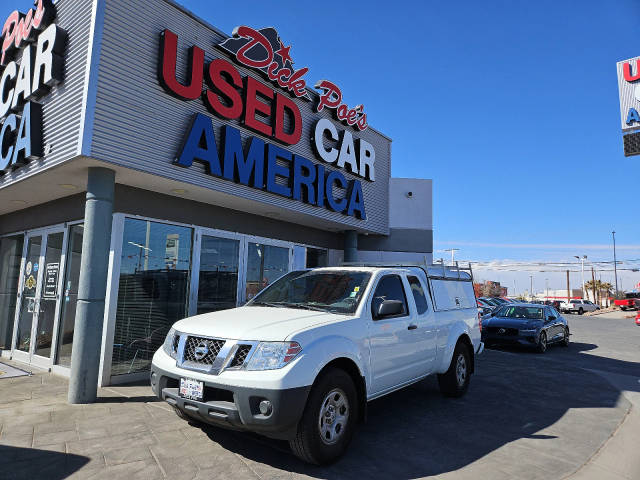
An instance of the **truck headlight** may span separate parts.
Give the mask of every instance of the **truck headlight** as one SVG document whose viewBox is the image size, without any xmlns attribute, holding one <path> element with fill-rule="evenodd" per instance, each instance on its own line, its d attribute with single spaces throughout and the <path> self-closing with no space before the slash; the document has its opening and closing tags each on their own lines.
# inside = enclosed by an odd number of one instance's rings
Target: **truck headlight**
<svg viewBox="0 0 640 480">
<path fill-rule="evenodd" d="M 301 346 L 296 342 L 260 342 L 246 367 L 246 370 L 269 370 L 282 368 L 294 359 L 302 350 Z"/>
<path fill-rule="evenodd" d="M 163 349 L 171 358 L 176 359 L 177 355 L 177 351 L 179 336 L 178 332 L 173 328 L 171 328 L 167 335 L 163 344 Z"/>
</svg>

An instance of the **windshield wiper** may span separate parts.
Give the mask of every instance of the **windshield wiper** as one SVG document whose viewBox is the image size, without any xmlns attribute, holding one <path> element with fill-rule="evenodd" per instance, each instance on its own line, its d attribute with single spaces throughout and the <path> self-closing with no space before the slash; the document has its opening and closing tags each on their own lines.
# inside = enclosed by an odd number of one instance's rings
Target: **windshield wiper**
<svg viewBox="0 0 640 480">
<path fill-rule="evenodd" d="M 263 302 L 259 301 L 257 302 L 253 302 L 249 305 L 264 306 L 279 308 L 287 308 L 289 304 L 282 302 Z"/>
<path fill-rule="evenodd" d="M 308 310 L 325 312 L 329 310 L 328 309 L 308 304 L 298 303 L 297 303 L 288 304 L 294 308 L 299 308 Z"/>
<path fill-rule="evenodd" d="M 328 305 L 324 308 L 319 306 L 313 305 L 306 303 L 284 302 L 262 302 L 254 302 L 250 305 L 255 305 L 272 307 L 279 308 L 291 308 L 308 310 L 313 311 L 335 313 L 344 313 L 336 309 L 332 308 Z"/>
</svg>

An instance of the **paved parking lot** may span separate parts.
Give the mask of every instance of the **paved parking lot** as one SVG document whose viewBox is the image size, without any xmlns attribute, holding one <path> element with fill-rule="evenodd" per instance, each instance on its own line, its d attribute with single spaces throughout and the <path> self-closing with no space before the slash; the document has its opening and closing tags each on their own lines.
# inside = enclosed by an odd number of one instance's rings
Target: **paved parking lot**
<svg viewBox="0 0 640 480">
<path fill-rule="evenodd" d="M 640 394 L 640 328 L 620 316 L 569 317 L 574 342 L 569 348 L 553 347 L 544 355 L 514 350 L 490 350 L 481 356 L 468 394 L 462 399 L 444 399 L 431 379 L 370 403 L 368 422 L 360 428 L 346 457 L 328 469 L 304 465 L 289 453 L 287 444 L 252 435 L 190 425 L 178 419 L 166 404 L 154 400 L 147 386 L 112 387 L 100 390 L 100 401 L 94 405 L 74 406 L 66 405 L 66 381 L 46 373 L 0 380 L 0 479 L 121 478 L 203 478 L 311 478 L 334 479 L 360 477 L 405 479 L 422 478 L 561 479 L 580 471 L 626 419 Z M 629 478 L 614 465 L 605 472 L 613 478 Z"/>
</svg>

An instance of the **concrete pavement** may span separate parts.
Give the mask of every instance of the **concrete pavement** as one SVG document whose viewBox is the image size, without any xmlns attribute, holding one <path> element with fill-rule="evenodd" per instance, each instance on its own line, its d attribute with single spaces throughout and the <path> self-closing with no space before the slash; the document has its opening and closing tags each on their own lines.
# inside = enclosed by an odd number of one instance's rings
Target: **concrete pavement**
<svg viewBox="0 0 640 480">
<path fill-rule="evenodd" d="M 623 319 L 604 319 L 600 317 L 570 317 L 573 343 L 570 348 L 553 347 L 544 355 L 515 350 L 488 351 L 480 357 L 468 394 L 462 399 L 443 399 L 433 378 L 371 403 L 368 422 L 359 429 L 346 457 L 326 469 L 305 465 L 290 454 L 287 444 L 252 435 L 190 425 L 178 418 L 165 403 L 156 401 L 147 386 L 118 386 L 99 390 L 99 402 L 92 405 L 70 405 L 66 404 L 67 381 L 46 373 L 0 380 L 0 479 L 125 478 L 174 479 L 213 478 L 311 478 L 334 479 L 362 476 L 374 478 L 517 479 L 605 478 L 626 479 L 635 466 L 624 458 L 603 456 L 608 452 L 638 445 L 634 426 L 639 414 L 631 407 L 640 388 L 640 327 L 629 328 Z"/>
</svg>

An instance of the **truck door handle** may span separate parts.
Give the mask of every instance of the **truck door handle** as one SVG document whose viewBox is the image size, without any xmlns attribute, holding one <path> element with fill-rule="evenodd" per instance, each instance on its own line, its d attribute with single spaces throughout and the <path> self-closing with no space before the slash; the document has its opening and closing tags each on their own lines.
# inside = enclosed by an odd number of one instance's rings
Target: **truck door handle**
<svg viewBox="0 0 640 480">
<path fill-rule="evenodd" d="M 412 324 L 408 326 L 408 330 L 413 330 L 417 329 L 417 325 L 413 324 Z"/>
</svg>

